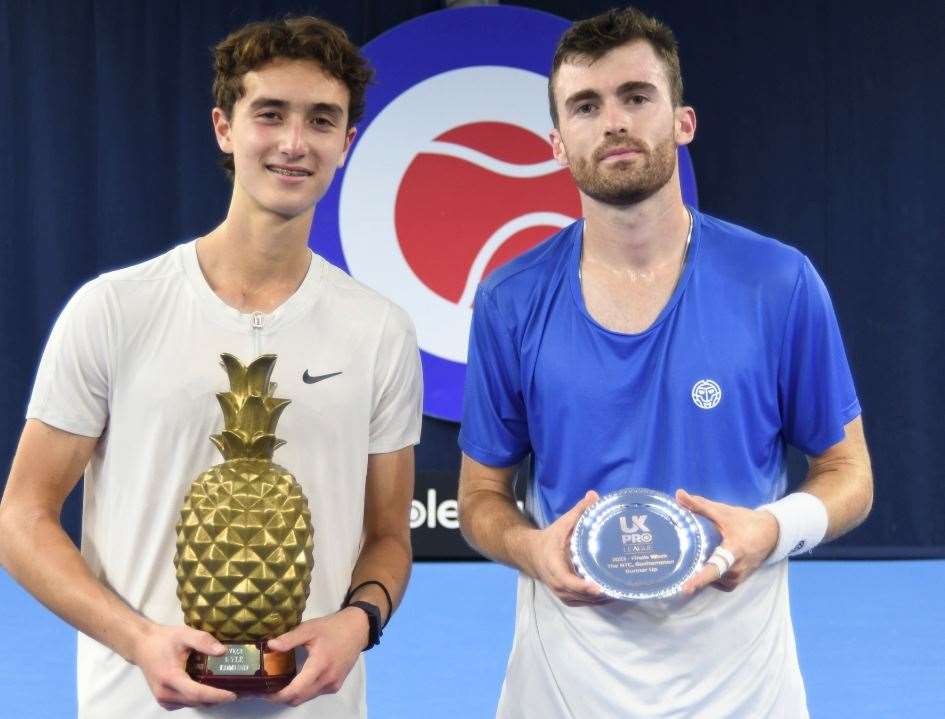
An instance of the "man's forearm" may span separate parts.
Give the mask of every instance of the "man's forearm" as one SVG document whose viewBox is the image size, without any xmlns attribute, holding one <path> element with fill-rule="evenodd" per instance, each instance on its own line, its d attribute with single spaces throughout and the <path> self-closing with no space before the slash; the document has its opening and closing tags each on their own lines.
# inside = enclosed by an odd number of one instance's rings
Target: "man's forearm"
<svg viewBox="0 0 945 719">
<path fill-rule="evenodd" d="M 807 477 L 798 490 L 809 493 L 822 501 L 827 510 L 828 524 L 824 541 L 833 540 L 851 530 L 863 522 L 871 510 L 873 498 L 873 482 L 870 458 L 864 435 L 862 417 L 857 417 L 845 426 L 845 435 L 842 441 L 819 456 L 810 458 L 810 467 Z"/>
<path fill-rule="evenodd" d="M 536 576 L 529 549 L 537 529 L 522 513 L 510 494 L 490 489 L 466 489 L 461 486 L 460 496 L 460 524 L 463 535 L 469 544 L 486 557 L 515 568 L 531 576 Z"/>
<path fill-rule="evenodd" d="M 412 555 L 408 538 L 392 535 L 381 535 L 374 538 L 367 538 L 352 573 L 351 588 L 371 580 L 381 582 L 390 594 L 393 609 L 397 609 L 404 594 L 409 578 L 412 562 Z M 388 619 L 387 599 L 382 591 L 377 585 L 369 584 L 356 592 L 352 598 L 370 602 L 380 608 L 384 621 Z"/>
<path fill-rule="evenodd" d="M 589 491 L 576 503 L 547 526 L 539 530 L 519 509 L 511 487 L 516 467 L 493 467 L 482 465 L 464 454 L 459 493 L 460 526 L 467 541 L 484 555 L 514 568 L 545 585 L 562 601 L 574 605 L 602 602 L 601 588 L 577 574 L 569 559 L 569 547 L 571 535 L 581 514 L 599 498 L 595 492 Z"/>
<path fill-rule="evenodd" d="M 850 531 L 863 522 L 869 514 L 872 504 L 872 475 L 868 463 L 851 460 L 837 460 L 817 465 L 812 465 L 807 477 L 798 490 L 812 494 L 822 501 L 827 509 L 828 523 L 824 541 L 830 541 Z"/>
<path fill-rule="evenodd" d="M 56 518 L 40 513 L 13 518 L 13 508 L 5 507 L 0 514 L 0 561 L 14 578 L 50 610 L 80 631 L 112 649 L 127 660 L 133 661 L 135 642 L 152 624 L 135 612 L 96 578 Z"/>
</svg>

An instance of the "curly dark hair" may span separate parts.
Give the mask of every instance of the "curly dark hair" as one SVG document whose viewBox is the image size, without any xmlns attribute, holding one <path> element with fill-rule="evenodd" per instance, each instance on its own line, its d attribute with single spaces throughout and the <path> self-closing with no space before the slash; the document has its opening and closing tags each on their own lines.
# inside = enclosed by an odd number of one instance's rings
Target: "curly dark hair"
<svg viewBox="0 0 945 719">
<path fill-rule="evenodd" d="M 280 20 L 252 22 L 236 30 L 215 46 L 213 50 L 215 75 L 212 89 L 215 106 L 221 108 L 227 117 L 231 117 L 234 105 L 245 92 L 242 81 L 245 74 L 274 60 L 282 58 L 314 61 L 327 73 L 342 82 L 349 91 L 348 128 L 359 122 L 364 113 L 366 88 L 373 78 L 374 72 L 367 60 L 350 40 L 343 29 L 323 19 L 311 16 L 289 17 Z M 233 157 L 227 154 L 220 161 L 231 179 L 234 171 Z"/>
<path fill-rule="evenodd" d="M 558 127 L 558 116 L 554 91 L 554 79 L 562 64 L 575 58 L 586 58 L 594 62 L 610 51 L 629 42 L 643 40 L 648 42 L 664 64 L 670 88 L 673 106 L 683 105 L 683 87 L 678 50 L 678 44 L 672 30 L 665 24 L 632 6 L 621 9 L 613 9 L 591 18 L 577 22 L 564 32 L 556 47 L 548 83 L 550 113 L 555 127 Z"/>
</svg>

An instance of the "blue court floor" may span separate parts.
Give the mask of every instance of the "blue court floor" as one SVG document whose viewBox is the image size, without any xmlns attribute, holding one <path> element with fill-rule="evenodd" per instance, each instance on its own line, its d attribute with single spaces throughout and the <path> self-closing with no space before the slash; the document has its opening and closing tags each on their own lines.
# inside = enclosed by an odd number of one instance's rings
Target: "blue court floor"
<svg viewBox="0 0 945 719">
<path fill-rule="evenodd" d="M 831 562 L 794 562 L 791 572 L 792 607 L 802 671 L 806 681 L 811 715 L 816 719 L 944 719 L 945 711 L 945 561 Z M 486 563 L 417 563 L 406 600 L 384 635 L 384 642 L 368 654 L 368 705 L 372 719 L 483 719 L 493 716 L 512 634 L 515 574 L 509 569 Z M 38 604 L 0 570 L 0 628 L 7 650 L 0 653 L 0 715 L 3 719 L 64 718 L 75 716 L 74 679 L 75 632 Z"/>
</svg>

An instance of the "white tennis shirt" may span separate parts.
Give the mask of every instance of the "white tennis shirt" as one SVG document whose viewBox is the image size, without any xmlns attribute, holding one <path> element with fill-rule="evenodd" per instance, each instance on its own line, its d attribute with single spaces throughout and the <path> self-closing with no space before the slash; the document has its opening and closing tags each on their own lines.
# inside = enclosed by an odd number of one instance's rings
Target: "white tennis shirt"
<svg viewBox="0 0 945 719">
<path fill-rule="evenodd" d="M 276 396 L 290 399 L 275 433 L 288 443 L 276 451 L 274 460 L 293 473 L 309 500 L 315 537 L 315 566 L 303 620 L 329 614 L 339 608 L 361 547 L 367 455 L 397 450 L 419 442 L 422 406 L 419 354 L 412 322 L 401 309 L 314 254 L 306 277 L 296 292 L 271 314 L 243 314 L 225 304 L 209 287 L 198 264 L 194 241 L 144 263 L 103 275 L 80 288 L 57 320 L 39 367 L 27 417 L 76 434 L 101 438 L 85 472 L 81 551 L 96 577 L 144 616 L 163 624 L 181 624 L 184 618 L 176 595 L 174 526 L 190 484 L 201 472 L 223 460 L 207 438 L 224 426 L 215 393 L 228 390 L 227 376 L 220 364 L 220 353 L 229 352 L 247 363 L 264 352 L 278 355 L 272 377 L 278 386 Z M 168 716 L 154 699 L 141 672 L 111 650 L 81 634 L 78 639 L 78 702 L 80 718 L 148 719 Z M 340 692 L 293 709 L 247 699 L 212 710 L 180 710 L 178 717 L 365 717 L 364 661 L 359 659 Z M 341 373 L 313 383 L 302 381 L 305 373 L 310 377 Z"/>
<path fill-rule="evenodd" d="M 558 600 L 546 586 L 521 574 L 519 579 L 515 635 L 497 715 L 501 719 L 658 719 L 807 719 L 806 696 L 798 665 L 788 599 L 787 560 L 772 566 L 762 567 L 732 593 L 706 588 L 689 599 L 632 602 L 614 601 L 599 606 L 569 607 Z"/>
</svg>

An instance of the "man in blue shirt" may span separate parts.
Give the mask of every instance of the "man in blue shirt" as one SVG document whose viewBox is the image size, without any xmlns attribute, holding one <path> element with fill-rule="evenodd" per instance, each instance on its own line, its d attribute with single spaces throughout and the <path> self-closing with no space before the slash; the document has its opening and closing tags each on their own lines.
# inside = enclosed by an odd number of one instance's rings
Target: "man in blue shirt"
<svg viewBox="0 0 945 719">
<path fill-rule="evenodd" d="M 693 109 L 684 105 L 676 41 L 668 27 L 632 8 L 577 23 L 560 39 L 549 82 L 555 158 L 570 169 L 581 194 L 584 218 L 489 276 L 477 293 L 470 346 L 461 448 L 460 521 L 465 536 L 481 553 L 520 569 L 516 633 L 498 713 L 500 717 L 605 717 L 616 716 L 807 717 L 806 700 L 797 660 L 787 592 L 787 556 L 841 535 L 864 520 L 872 502 L 872 480 L 859 406 L 829 295 L 809 260 L 792 248 L 684 206 L 679 180 L 676 148 L 693 140 L 696 123 Z M 599 587 L 577 575 L 569 562 L 568 541 L 579 515 L 602 493 L 640 485 L 675 494 L 680 504 L 716 522 L 724 551 L 692 578 L 674 600 L 630 603 L 608 601 Z M 785 444 L 796 446 L 810 457 L 810 471 L 799 491 L 786 495 Z M 526 516 L 518 511 L 510 488 L 517 466 L 532 453 L 535 470 L 526 490 Z"/>
</svg>

